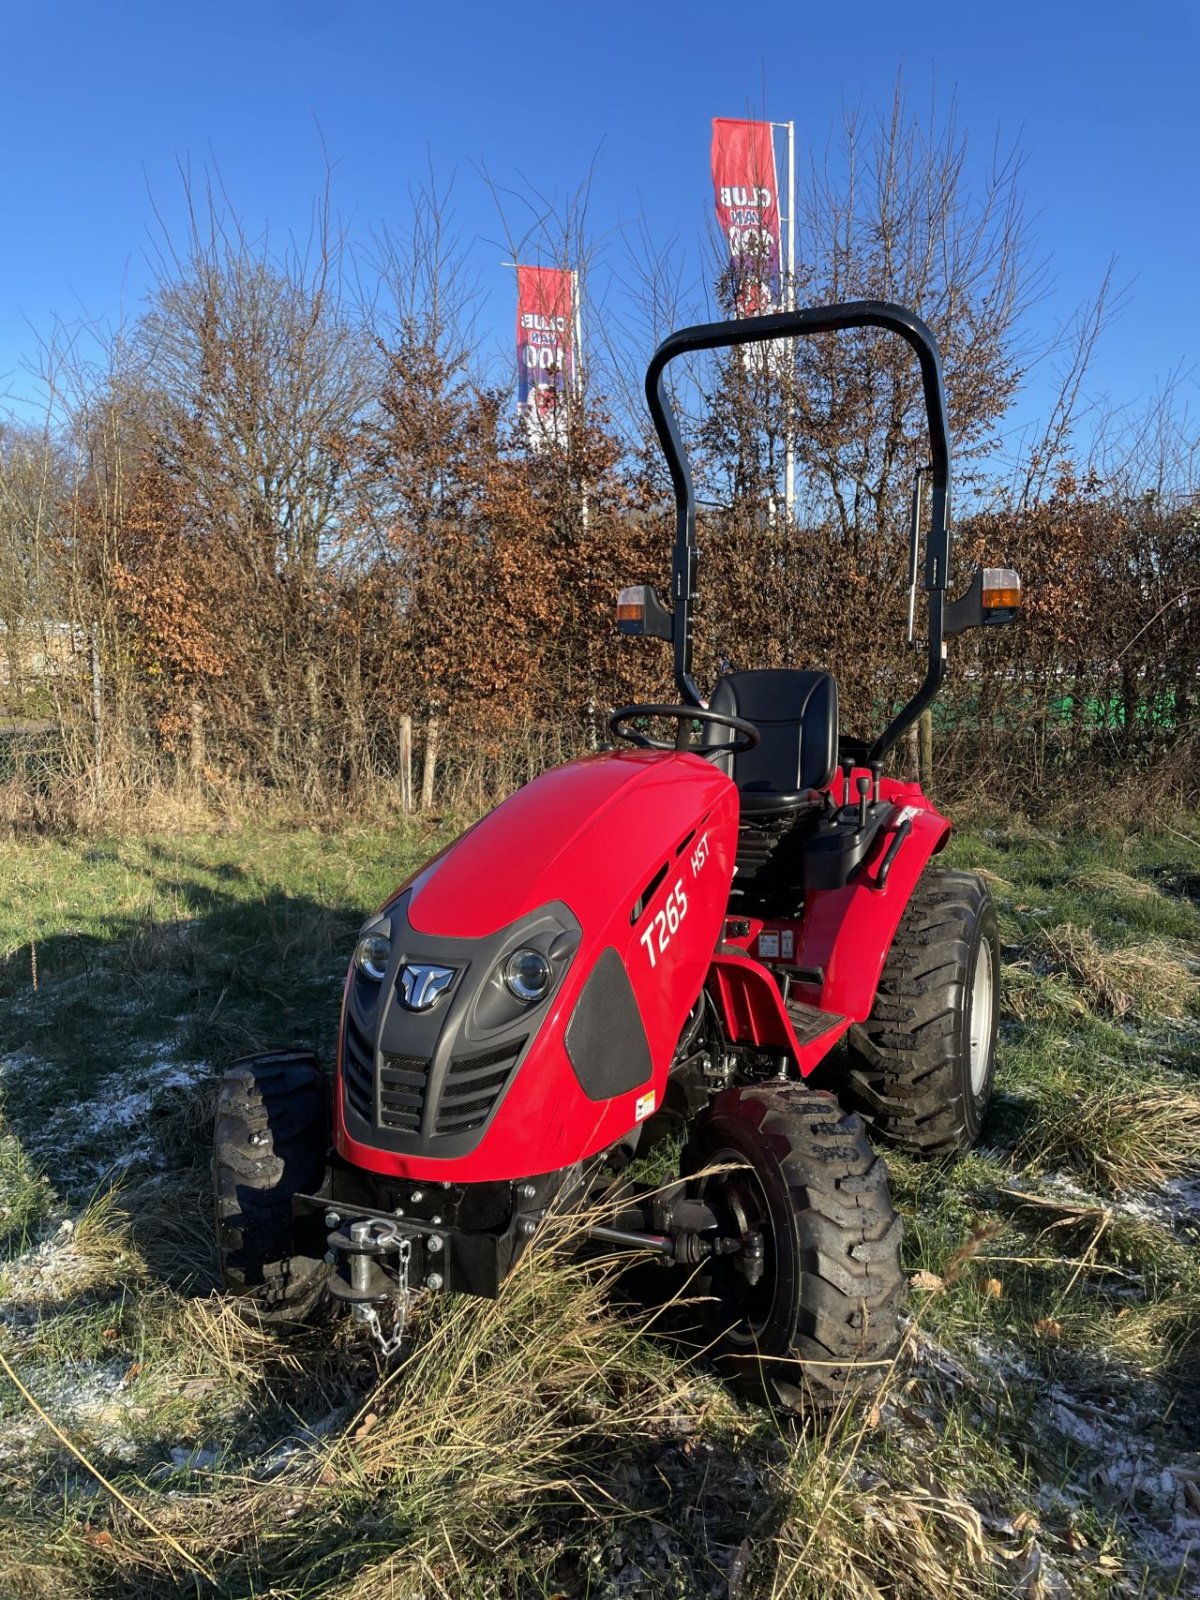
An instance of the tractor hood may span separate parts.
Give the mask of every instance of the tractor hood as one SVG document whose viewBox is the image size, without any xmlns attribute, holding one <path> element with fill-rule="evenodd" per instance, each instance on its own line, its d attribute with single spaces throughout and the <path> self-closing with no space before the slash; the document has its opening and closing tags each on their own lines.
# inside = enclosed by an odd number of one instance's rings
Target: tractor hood
<svg viewBox="0 0 1200 1600">
<path fill-rule="evenodd" d="M 583 918 L 599 896 L 604 900 L 620 885 L 641 886 L 640 872 L 653 870 L 666 840 L 676 838 L 731 787 L 731 780 L 702 758 L 690 754 L 626 751 L 588 756 L 546 772 L 491 812 L 413 880 L 409 916 L 414 931 L 466 939 L 487 937 L 552 901 L 562 902 Z"/>
<path fill-rule="evenodd" d="M 614 1144 L 652 1111 L 662 1091 L 681 1028 L 701 991 L 726 908 L 736 845 L 737 793 L 730 779 L 701 757 L 675 752 L 609 752 L 571 762 L 538 778 L 498 807 L 400 889 L 361 931 L 380 930 L 388 952 L 385 970 L 371 974 L 352 963 L 345 991 L 336 1147 L 353 1163 L 380 1172 L 433 1179 L 487 1181 L 558 1170 Z M 529 1001 L 501 977 L 517 951 L 540 953 L 552 976 L 543 998 Z"/>
</svg>

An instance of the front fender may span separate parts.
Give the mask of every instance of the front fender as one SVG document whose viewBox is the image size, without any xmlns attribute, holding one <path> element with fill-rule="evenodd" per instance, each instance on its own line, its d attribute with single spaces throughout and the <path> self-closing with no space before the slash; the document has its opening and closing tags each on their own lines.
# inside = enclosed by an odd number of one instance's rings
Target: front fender
<svg viewBox="0 0 1200 1600">
<path fill-rule="evenodd" d="M 790 1057 L 804 1077 L 819 1063 L 849 1026 L 847 1018 L 830 1013 L 823 1007 L 800 1005 L 794 1013 L 804 1022 L 799 1036 L 773 973 L 754 959 L 726 949 L 714 956 L 708 979 L 709 991 L 719 1009 L 729 1040 L 757 1047 L 777 1047 Z"/>
<path fill-rule="evenodd" d="M 722 953 L 714 957 L 709 974 L 709 988 L 718 1007 L 730 1039 L 757 1047 L 777 1047 L 796 1055 L 798 1044 L 777 983 L 768 971 L 755 960 L 744 954 Z"/>
</svg>

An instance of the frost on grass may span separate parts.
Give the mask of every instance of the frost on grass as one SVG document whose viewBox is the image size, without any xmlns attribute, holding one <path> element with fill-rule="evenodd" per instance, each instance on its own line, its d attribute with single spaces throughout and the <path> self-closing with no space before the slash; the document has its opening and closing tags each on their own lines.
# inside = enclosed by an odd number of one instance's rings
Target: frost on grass
<svg viewBox="0 0 1200 1600">
<path fill-rule="evenodd" d="M 45 1168 L 60 1191 L 79 1192 L 107 1179 L 131 1173 L 161 1171 L 168 1162 L 161 1131 L 182 1105 L 211 1074 L 211 1068 L 203 1063 L 182 1062 L 167 1052 L 142 1059 L 132 1058 L 125 1067 L 102 1078 L 88 1098 L 72 1101 L 66 1093 L 41 1125 L 23 1132 L 24 1148 Z M 0 1058 L 0 1090 L 21 1078 L 45 1076 L 49 1068 L 23 1051 Z"/>
<path fill-rule="evenodd" d="M 138 1408 L 130 1395 L 129 1361 L 123 1360 L 26 1365 L 21 1372 L 22 1380 L 59 1427 L 95 1454 L 111 1460 L 132 1461 L 139 1449 L 133 1436 L 138 1426 Z M 20 1403 L 20 1409 L 6 1407 L 0 1414 L 0 1473 L 7 1474 L 19 1470 L 32 1456 L 48 1450 L 58 1451 L 58 1443 L 40 1418 Z"/>
<path fill-rule="evenodd" d="M 0 1266 L 0 1320 L 6 1320 L 17 1308 L 64 1301 L 90 1287 L 95 1279 L 96 1270 L 94 1258 L 86 1248 L 81 1248 L 76 1239 L 76 1225 L 72 1219 L 63 1218 L 50 1236 L 31 1246 Z"/>
<path fill-rule="evenodd" d="M 1121 1507 L 1124 1526 L 1154 1565 L 1182 1573 L 1190 1565 L 1192 1578 L 1200 1578 L 1200 1568 L 1192 1558 L 1200 1551 L 1200 1453 L 1165 1454 L 1154 1433 L 1157 1414 L 1135 1401 L 1123 1405 L 1111 1399 L 1107 1407 L 1091 1404 L 1057 1386 L 1048 1387 L 1038 1424 L 1053 1443 L 1067 1442 L 1075 1447 L 1070 1477 L 1053 1492 L 1082 1506 L 1100 1500 Z"/>
<path fill-rule="evenodd" d="M 1051 1171 L 1040 1174 L 1037 1185 L 1041 1191 L 1081 1206 L 1125 1216 L 1137 1221 L 1163 1226 L 1173 1231 L 1200 1223 L 1200 1178 L 1170 1178 L 1159 1186 L 1120 1194 L 1109 1194 L 1101 1198 L 1082 1186 L 1065 1172 Z M 1030 1191 L 1030 1197 L 1035 1203 L 1038 1197 L 1037 1191 Z"/>
<path fill-rule="evenodd" d="M 1131 1542 L 1132 1563 L 1156 1574 L 1171 1573 L 1183 1584 L 1200 1581 L 1200 1453 L 1174 1448 L 1160 1435 L 1161 1397 L 1151 1385 L 1122 1384 L 1119 1393 L 1102 1391 L 1088 1398 L 1051 1380 L 1015 1345 L 1000 1346 L 978 1335 L 969 1341 L 969 1359 L 960 1359 L 922 1331 L 915 1334 L 916 1370 L 952 1389 L 961 1390 L 982 1416 L 1010 1411 L 1010 1397 L 1019 1396 L 1029 1435 L 1031 1465 L 1045 1473 L 1033 1496 L 1045 1518 L 1072 1526 L 1079 1515 L 1098 1509 L 1118 1514 L 1123 1535 Z M 906 1414 L 888 1418 L 894 1427 Z M 1145 1593 L 1137 1588 L 1121 1592 Z"/>
</svg>

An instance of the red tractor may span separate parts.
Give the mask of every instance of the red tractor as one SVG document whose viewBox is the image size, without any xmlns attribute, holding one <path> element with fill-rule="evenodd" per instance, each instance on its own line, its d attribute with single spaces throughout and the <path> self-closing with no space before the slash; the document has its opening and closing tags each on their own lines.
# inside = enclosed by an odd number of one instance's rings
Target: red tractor
<svg viewBox="0 0 1200 1600">
<path fill-rule="evenodd" d="M 999 942 L 989 891 L 977 875 L 930 865 L 952 831 L 917 784 L 883 776 L 885 756 L 939 691 L 949 634 L 1014 619 L 1020 582 L 1008 569 L 978 569 L 963 598 L 949 604 L 949 466 L 945 400 L 938 347 L 920 319 L 893 304 L 864 302 L 693 327 L 670 336 L 652 357 L 645 388 L 679 503 L 670 610 L 648 586 L 624 590 L 617 609 L 620 631 L 671 641 L 680 704 L 623 706 L 611 719 L 617 747 L 551 769 L 498 806 L 408 880 L 362 925 L 346 978 L 329 1119 L 325 1078 L 312 1055 L 284 1051 L 237 1062 L 222 1081 L 216 1127 L 216 1212 L 225 1283 L 274 1319 L 300 1319 L 327 1296 L 347 1303 L 390 1352 L 411 1289 L 496 1296 L 550 1208 L 607 1195 L 612 1208 L 592 1237 L 684 1266 L 710 1312 L 715 1343 L 727 1368 L 784 1407 L 827 1404 L 877 1382 L 897 1349 L 902 1284 L 899 1223 L 869 1133 L 916 1155 L 947 1155 L 975 1142 L 993 1089 Z M 908 342 L 920 362 L 931 447 L 915 487 L 910 539 L 910 618 L 918 579 L 922 489 L 932 490 L 922 583 L 928 598 L 928 664 L 921 688 L 871 743 L 841 731 L 835 680 L 826 670 L 728 671 L 706 699 L 692 676 L 692 608 L 697 570 L 694 490 L 663 373 L 674 356 L 770 339 L 859 328 L 885 329 Z M 620 1173 L 671 1132 L 682 1138 L 679 1179 L 648 1193 Z M 650 738 L 654 718 L 675 721 L 673 740 Z M 820 1066 L 837 1092 L 807 1082 Z"/>
</svg>

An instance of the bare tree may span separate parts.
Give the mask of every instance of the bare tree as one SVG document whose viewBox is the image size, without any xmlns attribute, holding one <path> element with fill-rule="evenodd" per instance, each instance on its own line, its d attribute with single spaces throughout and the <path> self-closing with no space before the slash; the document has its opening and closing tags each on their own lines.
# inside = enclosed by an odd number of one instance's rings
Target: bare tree
<svg viewBox="0 0 1200 1600">
<path fill-rule="evenodd" d="M 185 178 L 189 221 L 187 238 L 179 250 L 166 238 L 160 256 L 160 282 L 138 334 L 154 406 L 153 422 L 162 461 L 194 494 L 198 515 L 261 582 L 286 571 L 312 582 L 329 542 L 336 540 L 356 489 L 347 464 L 347 440 L 376 388 L 372 346 L 348 312 L 343 277 L 345 247 L 332 222 L 328 184 L 316 205 L 311 237 L 276 254 L 267 238 L 252 239 L 211 183 L 198 198 Z"/>
</svg>

